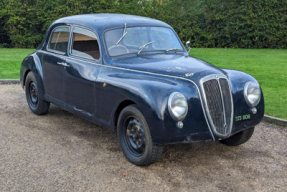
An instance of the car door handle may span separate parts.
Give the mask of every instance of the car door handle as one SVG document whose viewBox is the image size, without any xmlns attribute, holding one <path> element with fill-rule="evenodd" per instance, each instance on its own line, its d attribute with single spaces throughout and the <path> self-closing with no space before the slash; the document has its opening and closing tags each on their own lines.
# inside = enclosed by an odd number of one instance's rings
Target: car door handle
<svg viewBox="0 0 287 192">
<path fill-rule="evenodd" d="M 81 112 L 83 112 L 83 110 L 81 109 L 77 109 L 79 108 L 74 107 L 74 110 Z"/>
<path fill-rule="evenodd" d="M 70 67 L 70 65 L 64 62 L 57 62 L 57 64 L 67 67 Z"/>
<path fill-rule="evenodd" d="M 66 63 L 61 64 L 66 67 L 70 67 L 70 65 Z"/>
</svg>

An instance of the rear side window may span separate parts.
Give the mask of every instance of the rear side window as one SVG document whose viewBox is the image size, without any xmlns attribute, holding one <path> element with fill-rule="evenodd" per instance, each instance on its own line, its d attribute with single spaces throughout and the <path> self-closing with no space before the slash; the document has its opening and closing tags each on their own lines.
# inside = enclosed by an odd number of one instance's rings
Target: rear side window
<svg viewBox="0 0 287 192">
<path fill-rule="evenodd" d="M 49 44 L 48 45 L 48 49 L 57 51 L 65 53 L 67 50 L 69 38 L 69 34 L 70 28 L 67 26 L 62 26 L 54 29 L 50 38 Z"/>
<path fill-rule="evenodd" d="M 99 45 L 98 46 L 97 36 L 92 32 L 88 30 L 80 28 L 75 27 L 73 30 L 73 40 L 71 50 L 71 54 L 74 55 L 90 59 L 94 59 L 98 60 L 100 56 Z"/>
</svg>

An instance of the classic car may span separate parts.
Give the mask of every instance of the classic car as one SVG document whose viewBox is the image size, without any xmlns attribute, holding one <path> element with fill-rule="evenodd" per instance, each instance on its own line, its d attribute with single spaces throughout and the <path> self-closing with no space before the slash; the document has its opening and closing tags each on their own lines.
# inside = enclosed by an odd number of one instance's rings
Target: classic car
<svg viewBox="0 0 287 192">
<path fill-rule="evenodd" d="M 189 56 L 188 52 L 171 26 L 158 20 L 137 16 L 118 14 L 87 14 L 66 17 L 54 21 L 47 30 L 42 42 L 35 52 L 25 58 L 21 66 L 21 84 L 25 92 L 29 107 L 34 114 L 41 115 L 47 113 L 51 103 L 101 126 L 117 131 L 120 146 L 126 158 L 135 165 L 148 165 L 159 159 L 165 144 L 178 143 L 189 143 L 201 141 L 217 141 L 230 146 L 236 146 L 244 143 L 250 139 L 254 131 L 254 127 L 260 122 L 264 114 L 264 101 L 261 88 L 255 78 L 248 74 L 235 70 L 218 68 L 205 61 Z"/>
</svg>

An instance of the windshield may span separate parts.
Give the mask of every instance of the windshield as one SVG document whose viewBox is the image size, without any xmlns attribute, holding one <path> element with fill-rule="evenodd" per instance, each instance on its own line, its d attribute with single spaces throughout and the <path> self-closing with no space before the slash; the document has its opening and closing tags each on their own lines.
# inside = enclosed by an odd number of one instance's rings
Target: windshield
<svg viewBox="0 0 287 192">
<path fill-rule="evenodd" d="M 134 27 L 126 28 L 123 24 L 123 28 L 118 29 L 110 30 L 105 33 L 105 39 L 108 52 L 110 56 L 117 56 L 134 53 L 135 54 L 139 54 L 142 52 L 163 51 L 167 52 L 168 51 L 184 51 L 178 39 L 175 34 L 171 29 L 162 27 Z"/>
</svg>

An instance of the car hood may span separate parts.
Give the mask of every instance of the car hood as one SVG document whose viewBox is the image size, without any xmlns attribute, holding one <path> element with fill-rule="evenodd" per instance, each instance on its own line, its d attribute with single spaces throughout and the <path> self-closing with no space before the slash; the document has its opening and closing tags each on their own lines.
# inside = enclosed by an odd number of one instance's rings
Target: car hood
<svg viewBox="0 0 287 192">
<path fill-rule="evenodd" d="M 204 76 L 212 74 L 227 74 L 222 70 L 205 61 L 195 58 L 189 56 L 185 56 L 181 54 L 154 54 L 152 55 L 148 55 L 134 56 L 126 58 L 119 58 L 115 60 L 112 64 L 113 66 L 146 72 L 162 74 L 166 75 L 186 78 L 191 79 L 198 79 Z"/>
</svg>

